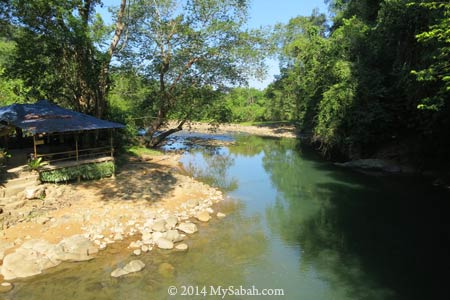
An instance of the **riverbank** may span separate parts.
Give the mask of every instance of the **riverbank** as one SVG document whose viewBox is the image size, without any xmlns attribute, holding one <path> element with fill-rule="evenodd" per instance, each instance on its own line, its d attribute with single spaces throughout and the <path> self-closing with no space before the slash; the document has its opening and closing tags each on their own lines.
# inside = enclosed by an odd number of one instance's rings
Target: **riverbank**
<svg viewBox="0 0 450 300">
<path fill-rule="evenodd" d="M 183 130 L 202 133 L 214 133 L 218 134 L 237 133 L 247 133 L 253 135 L 271 137 L 294 138 L 298 138 L 298 132 L 295 126 L 292 124 L 284 122 L 274 123 L 263 123 L 254 125 L 229 123 L 224 123 L 216 124 L 212 125 L 208 123 L 198 122 L 190 122 L 183 127 Z M 167 128 L 172 128 L 177 126 L 177 122 L 169 122 Z"/>
<path fill-rule="evenodd" d="M 8 218 L 9 212 L 3 212 L 3 231 L 0 239 L 1 281 L 31 276 L 42 273 L 46 269 L 66 260 L 75 261 L 92 259 L 95 253 L 104 249 L 110 244 L 131 237 L 131 245 L 125 250 L 137 256 L 142 255 L 154 248 L 187 250 L 187 244 L 180 245 L 186 236 L 197 231 L 196 223 L 209 221 L 211 217 L 221 217 L 225 215 L 213 211 L 212 206 L 224 198 L 220 191 L 182 174 L 178 160 L 180 155 L 173 154 L 139 157 L 129 157 L 115 177 L 75 184 L 45 184 L 40 186 L 45 192 L 45 197 L 24 200 L 23 205 L 14 209 L 15 215 L 23 218 Z"/>
</svg>

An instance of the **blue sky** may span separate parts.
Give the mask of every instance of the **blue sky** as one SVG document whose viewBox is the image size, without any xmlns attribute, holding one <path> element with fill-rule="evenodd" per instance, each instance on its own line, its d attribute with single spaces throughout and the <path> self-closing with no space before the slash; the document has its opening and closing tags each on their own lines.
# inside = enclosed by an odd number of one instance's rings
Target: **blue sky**
<svg viewBox="0 0 450 300">
<path fill-rule="evenodd" d="M 287 23 L 292 18 L 301 15 L 306 16 L 310 15 L 314 8 L 318 8 L 320 12 L 327 13 L 327 8 L 323 0 L 251 0 L 251 5 L 249 13 L 250 17 L 248 24 L 249 28 L 258 28 L 262 26 L 274 25 L 278 23 Z M 264 81 L 260 82 L 256 80 L 250 80 L 249 85 L 259 89 L 264 89 L 269 83 L 273 81 L 274 75 L 279 74 L 278 61 L 274 60 L 268 60 L 269 69 L 267 78 Z M 118 6 L 121 2 L 118 0 L 103 0 L 105 7 L 99 11 L 103 16 L 106 22 L 110 21 L 107 11 L 107 6 Z"/>
<path fill-rule="evenodd" d="M 248 24 L 250 28 L 256 28 L 263 26 L 274 25 L 278 23 L 287 23 L 292 18 L 300 15 L 305 16 L 309 16 L 316 7 L 320 12 L 327 13 L 327 7 L 324 2 L 324 0 L 251 0 L 250 17 Z M 279 72 L 278 61 L 272 59 L 267 61 L 269 67 L 266 79 L 261 82 L 256 80 L 249 80 L 249 86 L 254 88 L 263 89 L 274 80 L 274 76 L 280 73 Z"/>
</svg>

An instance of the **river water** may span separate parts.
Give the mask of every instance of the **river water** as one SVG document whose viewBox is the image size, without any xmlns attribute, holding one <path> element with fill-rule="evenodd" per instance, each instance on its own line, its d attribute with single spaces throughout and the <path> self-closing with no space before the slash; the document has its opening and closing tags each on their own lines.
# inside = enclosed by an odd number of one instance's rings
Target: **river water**
<svg viewBox="0 0 450 300">
<path fill-rule="evenodd" d="M 146 263 L 146 268 L 141 272 L 119 279 L 109 277 L 111 272 L 117 265 L 133 259 L 119 249 L 128 243 L 117 244 L 102 253 L 93 261 L 81 263 L 65 263 L 40 276 L 16 282 L 12 292 L 0 296 L 6 299 L 194 299 L 301 299 L 307 300 L 380 299 L 435 299 L 446 291 L 446 276 L 441 275 L 449 270 L 447 243 L 449 239 L 447 220 L 450 196 L 447 191 L 432 186 L 422 178 L 369 176 L 338 168 L 320 158 L 313 152 L 303 148 L 293 139 L 273 139 L 250 136 L 236 136 L 236 143 L 227 147 L 192 149 L 181 158 L 187 173 L 218 187 L 226 192 L 226 200 L 215 209 L 228 214 L 222 221 L 215 218 L 207 224 L 200 224 L 199 232 L 188 239 L 190 250 L 186 253 L 176 253 L 156 250 L 139 258 Z M 225 295 L 219 288 L 246 295 Z M 279 294 L 265 297 L 248 295 L 257 293 Z M 176 142 L 170 147 L 181 147 Z"/>
</svg>

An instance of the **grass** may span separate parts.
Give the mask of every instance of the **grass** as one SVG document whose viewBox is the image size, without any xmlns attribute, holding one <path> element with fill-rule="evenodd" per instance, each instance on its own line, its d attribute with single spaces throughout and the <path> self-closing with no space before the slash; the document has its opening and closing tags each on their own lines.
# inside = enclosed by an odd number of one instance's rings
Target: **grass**
<svg viewBox="0 0 450 300">
<path fill-rule="evenodd" d="M 126 148 L 126 152 L 129 154 L 136 156 L 147 155 L 151 155 L 155 156 L 159 155 L 163 155 L 164 154 L 160 151 L 140 146 L 131 146 Z"/>
</svg>

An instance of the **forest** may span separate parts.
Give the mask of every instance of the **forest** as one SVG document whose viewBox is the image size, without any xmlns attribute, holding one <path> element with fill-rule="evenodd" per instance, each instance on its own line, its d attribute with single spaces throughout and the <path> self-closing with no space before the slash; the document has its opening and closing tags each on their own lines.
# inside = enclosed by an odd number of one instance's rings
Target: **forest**
<svg viewBox="0 0 450 300">
<path fill-rule="evenodd" d="M 378 0 L 327 0 L 328 14 L 312 11 L 310 16 L 293 17 L 287 24 L 253 30 L 245 28 L 250 2 L 245 0 L 171 0 L 137 1 L 117 0 L 117 7 L 111 9 L 114 23 L 108 25 L 96 9 L 104 4 L 99 0 L 70 0 L 58 1 L 36 0 L 1 0 L 0 5 L 0 106 L 46 99 L 68 108 L 127 124 L 127 134 L 132 134 L 145 123 L 147 147 L 157 146 L 169 135 L 182 129 L 186 122 L 199 121 L 215 123 L 228 122 L 288 122 L 296 125 L 301 135 L 330 159 L 352 159 L 374 157 L 391 159 L 425 168 L 448 168 L 450 163 L 450 30 L 450 3 L 446 1 Z M 250 88 L 247 83 L 250 78 L 262 78 L 266 71 L 265 59 L 270 57 L 279 59 L 281 72 L 265 90 Z M 178 122 L 175 126 L 161 133 L 161 128 L 170 120 Z"/>
</svg>

